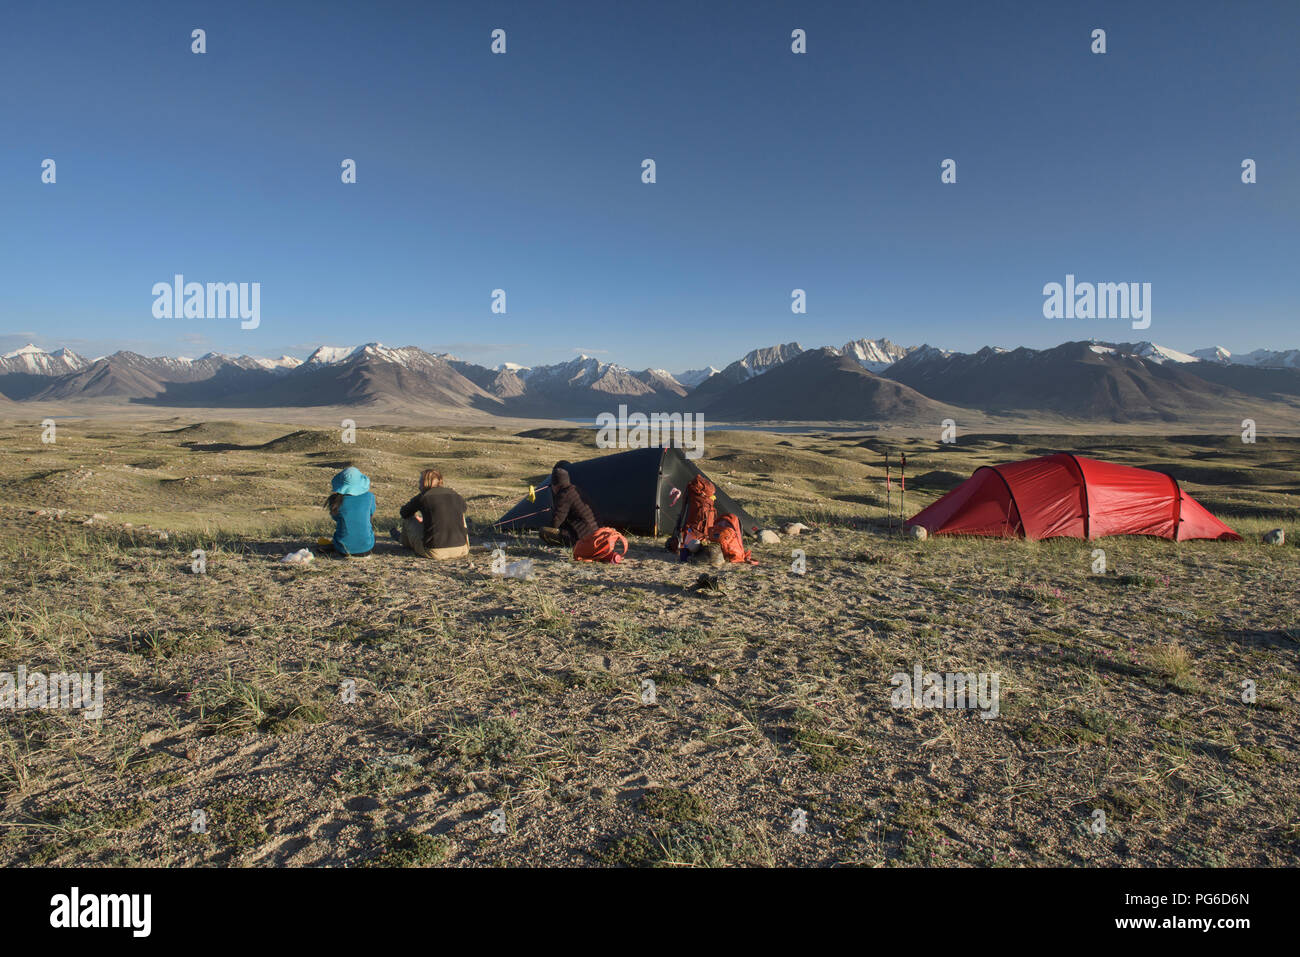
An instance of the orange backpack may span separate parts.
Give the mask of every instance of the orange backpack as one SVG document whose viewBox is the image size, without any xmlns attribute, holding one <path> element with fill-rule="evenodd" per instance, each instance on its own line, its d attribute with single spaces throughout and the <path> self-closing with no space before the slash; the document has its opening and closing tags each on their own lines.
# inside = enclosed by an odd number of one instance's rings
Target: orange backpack
<svg viewBox="0 0 1300 957">
<path fill-rule="evenodd" d="M 752 561 L 751 552 L 743 547 L 743 537 L 739 520 L 734 514 L 726 513 L 718 517 L 718 521 L 709 529 L 709 538 L 717 542 L 726 560 L 733 563 Z"/>
<path fill-rule="evenodd" d="M 715 523 L 716 509 L 714 502 L 716 488 L 710 481 L 697 474 L 687 485 L 687 502 L 685 520 L 682 530 L 682 539 L 691 536 L 700 541 L 708 539 L 710 530 Z"/>
<path fill-rule="evenodd" d="M 628 545 L 626 538 L 610 527 L 601 527 L 589 535 L 581 539 L 574 545 L 573 556 L 575 560 L 596 562 L 619 563 L 627 553 Z M 617 546 L 621 541 L 622 553 L 617 552 Z"/>
</svg>

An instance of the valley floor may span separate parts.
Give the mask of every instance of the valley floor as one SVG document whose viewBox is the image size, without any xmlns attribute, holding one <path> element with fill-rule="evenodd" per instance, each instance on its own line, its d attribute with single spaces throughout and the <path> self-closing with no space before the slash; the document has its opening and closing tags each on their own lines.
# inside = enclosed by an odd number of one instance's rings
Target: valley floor
<svg viewBox="0 0 1300 957">
<path fill-rule="evenodd" d="M 0 670 L 104 672 L 103 718 L 46 709 L 5 713 L 0 729 L 0 864 L 215 865 L 1294 865 L 1300 857 L 1300 602 L 1296 599 L 1300 440 L 1262 439 L 1254 447 L 1215 438 L 1094 437 L 1070 446 L 1102 458 L 1171 469 L 1198 499 L 1245 536 L 1245 542 L 901 540 L 883 529 L 882 438 L 737 432 L 713 434 L 701 466 L 770 527 L 798 519 L 814 530 L 755 550 L 760 565 L 728 567 L 719 592 L 689 590 L 704 568 L 680 564 L 656 540 L 635 538 L 626 564 L 592 568 L 528 539 L 493 536 L 490 526 L 554 460 L 594 455 L 583 431 L 358 430 L 356 445 L 342 448 L 335 433 L 213 422 L 184 427 L 96 421 L 62 427 L 53 446 L 26 425 L 0 434 Z M 471 503 L 472 560 L 434 565 L 397 550 L 384 536 L 422 465 L 437 465 Z M 352 461 L 375 478 L 381 545 L 370 558 L 292 566 L 278 560 L 327 529 L 321 503 L 331 473 Z M 909 514 L 981 465 L 1065 448 L 1065 437 L 974 437 L 947 448 L 897 440 L 909 454 Z M 921 670 L 997 674 L 998 711 L 893 708 L 891 678 Z M 535 560 L 534 581 L 491 575 L 489 551 Z M 1260 531 L 1285 526 L 1286 546 L 1261 545 Z M 1108 573 L 1094 574 L 1094 548 L 1105 549 Z M 794 548 L 805 552 L 806 573 L 792 571 Z M 205 551 L 204 573 L 193 572 L 193 550 Z"/>
</svg>

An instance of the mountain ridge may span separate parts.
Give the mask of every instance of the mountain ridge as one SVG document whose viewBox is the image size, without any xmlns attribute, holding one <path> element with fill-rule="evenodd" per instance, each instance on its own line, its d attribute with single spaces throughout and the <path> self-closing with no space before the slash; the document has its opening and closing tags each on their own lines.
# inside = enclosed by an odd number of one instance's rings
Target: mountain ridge
<svg viewBox="0 0 1300 957">
<path fill-rule="evenodd" d="M 269 359 L 211 352 L 199 358 L 147 356 L 124 350 L 90 361 L 65 348 L 50 353 L 30 345 L 0 357 L 0 395 L 20 408 L 23 402 L 115 402 L 166 407 L 288 407 L 347 406 L 469 410 L 525 418 L 586 418 L 624 405 L 635 411 L 703 411 L 716 419 L 842 421 L 868 417 L 890 419 L 965 409 L 996 415 L 1042 412 L 1084 420 L 1120 422 L 1168 421 L 1240 411 L 1245 415 L 1262 402 L 1293 415 L 1300 396 L 1300 369 L 1288 365 L 1292 350 L 1249 354 L 1235 363 L 1226 349 L 1200 350 L 1208 359 L 1148 342 L 1126 343 L 1080 340 L 1045 349 L 985 347 L 971 354 L 926 345 L 903 347 L 886 339 L 863 339 L 808 350 L 795 341 L 759 348 L 699 379 L 694 387 L 664 369 L 634 370 L 584 354 L 560 363 L 530 367 L 508 362 L 491 368 L 413 346 L 389 347 L 375 341 L 357 346 L 319 346 L 303 361 L 291 356 Z"/>
</svg>

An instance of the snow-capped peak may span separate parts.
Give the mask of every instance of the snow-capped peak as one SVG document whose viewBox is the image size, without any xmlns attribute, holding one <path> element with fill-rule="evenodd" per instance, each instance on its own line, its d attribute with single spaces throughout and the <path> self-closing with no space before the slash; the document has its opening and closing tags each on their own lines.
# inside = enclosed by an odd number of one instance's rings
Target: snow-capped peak
<svg viewBox="0 0 1300 957">
<path fill-rule="evenodd" d="M 1090 347 L 1095 354 L 1113 354 L 1129 357 L 1137 357 L 1156 364 L 1173 363 L 1182 364 L 1198 361 L 1195 356 L 1147 341 L 1116 344 L 1092 340 Z"/>
<path fill-rule="evenodd" d="M 1295 349 L 1283 350 L 1257 349 L 1245 354 L 1234 354 L 1222 346 L 1194 350 L 1192 356 L 1201 361 L 1252 366 L 1264 368 L 1300 368 L 1300 350 Z"/>
<path fill-rule="evenodd" d="M 305 361 L 304 365 L 327 365 L 344 360 L 365 347 L 347 347 L 319 346 Z"/>
<path fill-rule="evenodd" d="M 784 344 L 752 350 L 732 366 L 738 366 L 741 372 L 741 381 L 761 374 L 801 354 L 803 350 L 798 342 Z"/>
<path fill-rule="evenodd" d="M 885 339 L 872 340 L 863 338 L 846 343 L 839 351 L 843 355 L 853 358 L 864 368 L 870 371 L 879 373 L 906 355 L 908 350 Z"/>
<path fill-rule="evenodd" d="M 281 369 L 288 370 L 293 369 L 302 364 L 302 360 L 287 355 L 283 355 L 277 359 L 257 357 L 251 357 L 253 362 L 262 368 L 270 370 Z"/>
<path fill-rule="evenodd" d="M 1265 368 L 1300 368 L 1300 349 L 1279 350 L 1263 349 L 1256 349 L 1247 354 L 1232 356 L 1231 362 Z"/>
<path fill-rule="evenodd" d="M 689 370 L 674 375 L 675 379 L 684 386 L 689 388 L 693 388 L 713 375 L 722 371 L 710 365 L 703 369 Z"/>
<path fill-rule="evenodd" d="M 3 358 L 8 359 L 16 358 L 27 355 L 50 355 L 46 351 L 30 343 L 20 349 L 4 354 Z"/>
<path fill-rule="evenodd" d="M 87 361 L 64 347 L 50 353 L 30 343 L 23 347 L 0 356 L 0 371 L 42 375 L 58 375 L 80 370 L 87 365 Z"/>
<path fill-rule="evenodd" d="M 1194 356 L 1149 342 L 1140 342 L 1133 349 L 1133 353 L 1156 363 L 1172 362 L 1177 363 L 1186 363 L 1198 361 Z"/>
<path fill-rule="evenodd" d="M 375 359 L 401 366 L 409 369 L 425 366 L 432 360 L 451 360 L 451 355 L 428 353 L 416 347 L 390 348 L 378 342 L 370 342 L 356 347 L 340 347 L 322 346 L 315 350 L 304 363 L 299 363 L 286 357 L 280 361 L 288 360 L 294 362 L 295 366 L 280 366 L 284 368 L 294 368 L 299 365 L 306 369 L 349 362 L 366 358 Z"/>
</svg>

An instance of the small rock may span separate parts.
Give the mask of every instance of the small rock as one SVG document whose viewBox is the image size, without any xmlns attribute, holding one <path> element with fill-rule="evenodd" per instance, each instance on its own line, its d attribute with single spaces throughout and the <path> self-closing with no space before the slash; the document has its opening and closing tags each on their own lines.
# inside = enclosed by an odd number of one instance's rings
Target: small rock
<svg viewBox="0 0 1300 957">
<path fill-rule="evenodd" d="M 781 531 L 783 535 L 792 536 L 796 536 L 811 529 L 807 526 L 801 523 L 788 523 L 782 527 Z"/>
<path fill-rule="evenodd" d="M 927 539 L 928 535 L 927 529 L 925 527 L 918 525 L 910 526 L 910 533 L 913 538 L 920 541 L 923 541 Z"/>
<path fill-rule="evenodd" d="M 759 534 L 759 539 L 762 544 L 776 544 L 780 542 L 780 537 L 776 532 L 769 529 L 763 529 Z"/>
<path fill-rule="evenodd" d="M 1262 539 L 1263 543 L 1273 545 L 1280 545 L 1284 544 L 1285 538 L 1284 530 L 1281 528 L 1276 528 L 1263 534 Z"/>
</svg>

